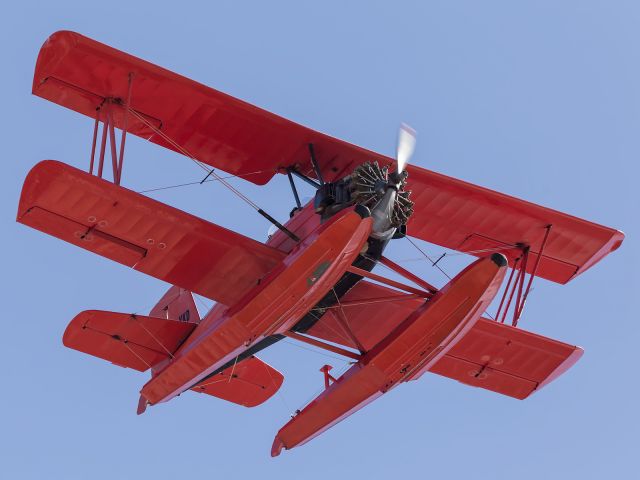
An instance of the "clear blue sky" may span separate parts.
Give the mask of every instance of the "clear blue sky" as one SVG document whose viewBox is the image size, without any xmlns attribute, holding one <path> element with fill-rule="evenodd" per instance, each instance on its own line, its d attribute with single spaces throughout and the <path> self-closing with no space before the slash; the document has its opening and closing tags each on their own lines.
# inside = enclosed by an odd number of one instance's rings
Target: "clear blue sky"
<svg viewBox="0 0 640 480">
<path fill-rule="evenodd" d="M 263 478 L 459 478 L 464 479 L 631 478 L 638 466 L 638 280 L 638 191 L 640 140 L 640 5 L 633 1 L 249 2 L 20 2 L 5 3 L 0 22 L 2 113 L 0 117 L 3 163 L 1 196 L 3 269 L 0 422 L 0 477 L 16 479 Z M 269 458 L 272 437 L 291 414 L 322 387 L 320 367 L 328 361 L 339 368 L 344 363 L 284 342 L 262 356 L 287 376 L 280 395 L 251 411 L 207 396 L 189 393 L 136 417 L 137 392 L 147 377 L 62 347 L 61 336 L 68 321 L 84 308 L 145 312 L 167 288 L 162 283 L 13 222 L 25 173 L 40 159 L 52 158 L 87 167 L 92 121 L 29 94 L 37 50 L 48 35 L 59 29 L 75 30 L 312 127 L 390 155 L 400 121 L 408 122 L 420 133 L 414 163 L 624 230 L 628 238 L 620 250 L 565 287 L 538 280 L 521 324 L 524 328 L 585 347 L 585 357 L 560 380 L 523 402 L 432 376 L 400 387 L 304 447 Z M 154 197 L 261 240 L 269 225 L 215 183 L 156 193 Z M 200 179 L 201 172 L 184 158 L 130 136 L 123 184 L 143 189 Z M 260 188 L 238 182 L 238 187 L 279 218 L 285 218 L 292 203 L 285 178 Z M 404 265 L 440 286 L 445 279 L 423 262 L 408 262 Z M 396 244 L 391 256 L 403 260 L 417 257 L 405 242 Z M 459 259 L 444 266 L 453 273 L 466 262 Z M 428 252 L 439 255 L 441 249 L 427 245 Z"/>
</svg>

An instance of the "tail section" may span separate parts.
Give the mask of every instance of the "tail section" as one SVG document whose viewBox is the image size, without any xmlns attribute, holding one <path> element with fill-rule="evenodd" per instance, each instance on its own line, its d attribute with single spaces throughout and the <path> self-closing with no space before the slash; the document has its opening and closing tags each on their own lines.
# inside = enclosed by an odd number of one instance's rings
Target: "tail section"
<svg viewBox="0 0 640 480">
<path fill-rule="evenodd" d="M 173 320 L 197 324 L 201 321 L 193 296 L 191 292 L 177 286 L 172 286 L 164 295 L 152 309 L 149 314 L 152 317 L 163 318 L 169 320 Z"/>
<path fill-rule="evenodd" d="M 191 292 L 173 285 L 152 309 L 149 316 L 93 310 L 81 312 L 68 325 L 62 338 L 65 346 L 108 361 L 120 367 L 131 368 L 142 372 L 150 370 L 153 375 L 164 368 L 174 358 L 174 354 L 195 329 L 201 320 Z M 256 357 L 251 356 L 204 380 L 190 388 L 196 392 L 206 394 L 247 407 L 260 405 L 275 394 L 283 383 L 284 375 Z M 149 403 L 142 395 L 138 403 L 137 414 L 143 413 Z"/>
<path fill-rule="evenodd" d="M 80 313 L 68 324 L 63 336 L 63 344 L 68 347 L 111 362 L 122 367 L 145 371 L 171 358 L 173 354 L 195 328 L 196 324 L 161 318 L 105 311 L 89 310 Z"/>
<path fill-rule="evenodd" d="M 247 407 L 253 407 L 261 404 L 273 396 L 279 389 L 285 379 L 281 373 L 255 356 L 251 356 L 231 366 L 219 373 L 202 381 L 190 389 L 196 392 L 208 394 L 233 403 Z"/>
</svg>

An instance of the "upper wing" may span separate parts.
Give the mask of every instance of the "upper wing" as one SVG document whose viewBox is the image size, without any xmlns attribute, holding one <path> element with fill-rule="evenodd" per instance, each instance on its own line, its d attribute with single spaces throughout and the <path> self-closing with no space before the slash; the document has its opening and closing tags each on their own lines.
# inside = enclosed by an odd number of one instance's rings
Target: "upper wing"
<svg viewBox="0 0 640 480">
<path fill-rule="evenodd" d="M 452 348 L 428 371 L 457 380 L 468 385 L 482 388 L 519 399 L 526 398 L 558 377 L 576 363 L 583 354 L 582 348 L 487 319 L 480 319 L 469 333 Z M 418 372 L 412 379 L 418 379 L 424 372 Z"/>
<path fill-rule="evenodd" d="M 284 253 L 251 239 L 62 163 L 54 161 L 42 161 L 32 169 L 25 180 L 18 210 L 17 221 L 172 284 L 228 305 L 233 305 L 269 271 L 285 257 Z"/>
<path fill-rule="evenodd" d="M 522 252 L 513 248 L 518 244 L 527 245 L 531 248 L 526 270 L 531 274 L 548 226 L 550 226 L 549 234 L 536 275 L 563 284 L 586 270 L 620 246 L 624 238 L 622 232 L 510 196 L 411 165 L 408 169 L 409 175 L 409 188 L 412 192 L 412 199 L 415 203 L 414 212 L 407 227 L 409 235 L 449 248 L 482 256 L 489 251 L 500 251 L 508 257 L 512 266 L 515 258 Z"/>
<path fill-rule="evenodd" d="M 480 319 L 468 333 L 428 371 L 454 379 L 466 384 L 483 388 L 519 399 L 525 398 L 559 376 L 576 362 L 583 353 L 581 348 L 490 320 Z M 422 304 L 424 300 L 412 298 L 385 287 L 362 280 L 344 296 L 343 301 L 349 301 L 349 305 L 329 309 L 312 328 L 308 330 L 307 334 L 355 349 L 355 344 L 336 319 L 336 315 L 341 314 L 355 336 L 365 349 L 369 350 L 386 336 L 412 312 Z M 397 300 L 377 302 L 376 298 L 385 299 L 392 295 L 398 295 Z M 418 379 L 426 371 L 418 371 L 410 380 Z"/>
<path fill-rule="evenodd" d="M 100 115 L 104 102 L 110 102 L 115 124 L 119 129 L 125 126 L 123 105 L 128 96 L 130 74 L 133 74 L 131 107 L 143 121 L 129 113 L 126 122 L 128 131 L 165 147 L 179 151 L 158 134 L 158 130 L 199 160 L 258 184 L 264 184 L 277 172 L 290 167 L 315 178 L 307 146 L 312 143 L 324 178 L 330 180 L 342 177 L 364 161 L 375 161 L 389 166 L 392 162 L 390 158 L 312 130 L 145 61 L 73 32 L 63 31 L 53 34 L 43 45 L 37 61 L 32 93 L 94 118 Z M 531 274 L 547 225 L 552 228 L 536 275 L 556 282 L 565 283 L 594 264 L 620 245 L 624 237 L 621 232 L 418 167 L 408 166 L 409 180 L 415 212 L 408 225 L 409 235 L 452 249 L 470 252 L 502 249 L 512 262 L 518 253 L 513 245 L 526 244 L 532 248 L 526 270 Z"/>
<path fill-rule="evenodd" d="M 32 88 L 34 94 L 96 119 L 106 101 L 110 101 L 115 124 L 119 128 L 124 128 L 124 107 L 129 91 L 129 75 L 133 73 L 130 106 L 144 121 L 129 114 L 127 120 L 127 131 L 170 149 L 179 151 L 153 130 L 158 129 L 192 155 L 201 161 L 258 184 L 265 184 L 282 168 L 298 165 L 299 170 L 313 176 L 307 144 L 313 143 L 327 179 L 338 178 L 350 163 L 359 164 L 372 159 L 383 161 L 385 157 L 314 131 L 153 64 L 73 32 L 59 31 L 50 36 L 41 49 L 37 60 Z"/>
</svg>

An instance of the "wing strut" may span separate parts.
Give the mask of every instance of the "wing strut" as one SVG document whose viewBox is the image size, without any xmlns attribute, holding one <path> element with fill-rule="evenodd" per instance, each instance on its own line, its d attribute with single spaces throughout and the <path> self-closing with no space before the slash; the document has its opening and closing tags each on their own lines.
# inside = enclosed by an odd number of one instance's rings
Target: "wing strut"
<svg viewBox="0 0 640 480">
<path fill-rule="evenodd" d="M 514 260 L 511 272 L 501 298 L 496 315 L 495 320 L 504 323 L 506 319 L 511 304 L 515 296 L 515 303 L 513 309 L 512 326 L 516 327 L 521 316 L 528 296 L 531 291 L 533 280 L 536 275 L 553 225 L 549 224 L 544 227 L 545 231 L 540 247 L 535 260 L 525 288 L 525 278 L 527 270 L 527 264 L 531 251 L 531 245 L 516 245 L 522 251 L 521 255 Z"/>
<path fill-rule="evenodd" d="M 294 180 L 292 176 L 291 170 L 287 170 L 287 174 L 295 201 L 298 209 L 301 209 L 302 207 L 301 203 Z"/>
<path fill-rule="evenodd" d="M 356 353 L 346 349 L 339 347 L 317 340 L 306 335 L 303 335 L 292 331 L 288 331 L 283 333 L 283 335 L 289 338 L 323 349 L 327 350 L 331 352 L 351 358 L 355 360 L 361 360 L 362 355 Z"/>
<path fill-rule="evenodd" d="M 538 269 L 540 261 L 543 255 L 544 251 L 552 226 L 551 223 L 545 227 L 546 231 L 537 257 L 532 271 L 530 274 L 527 286 L 520 302 L 515 303 L 518 307 L 516 312 L 514 312 L 514 317 L 512 325 L 515 327 L 517 324 L 524 308 L 528 295 L 530 292 L 533 281 Z"/>
<path fill-rule="evenodd" d="M 368 278 L 388 285 L 405 291 L 411 293 L 415 294 L 424 298 L 431 298 L 434 294 L 430 292 L 421 290 L 407 285 L 381 276 L 365 270 L 358 268 L 354 266 L 349 266 L 347 269 L 348 272 Z"/>
<path fill-rule="evenodd" d="M 124 152 L 128 122 L 129 117 L 128 112 L 131 102 L 131 98 L 133 82 L 133 72 L 129 72 L 128 79 L 128 88 L 127 97 L 125 105 L 125 109 L 122 132 L 121 135 L 119 156 L 118 160 L 117 177 L 117 183 L 119 186 L 121 179 L 122 170 L 124 159 Z M 114 144 L 115 147 L 115 141 Z"/>
<path fill-rule="evenodd" d="M 326 363 L 319 371 L 323 373 L 325 390 L 329 388 L 330 384 L 337 381 L 337 379 L 328 372 L 334 368 Z"/>
<path fill-rule="evenodd" d="M 340 301 L 339 297 L 336 293 L 334 287 L 333 292 L 335 297 L 338 305 L 337 314 L 335 317 L 339 324 L 351 340 L 356 346 L 361 355 L 367 352 L 364 347 L 352 330 L 348 322 L 347 316 Z"/>
<path fill-rule="evenodd" d="M 310 159 L 318 180 L 321 186 L 325 183 L 318 163 L 315 154 L 314 147 L 312 143 L 309 143 L 308 146 L 310 155 Z"/>
<path fill-rule="evenodd" d="M 438 289 L 391 260 L 385 256 L 381 256 L 380 261 L 381 263 L 397 273 L 412 281 L 429 292 L 435 294 L 438 290 Z"/>
<path fill-rule="evenodd" d="M 318 189 L 322 186 L 317 182 L 315 181 L 303 174 L 298 171 L 295 168 L 290 170 L 291 173 L 307 183 L 316 189 Z"/>
<path fill-rule="evenodd" d="M 120 185 L 124 160 L 124 154 L 129 114 L 130 108 L 133 79 L 133 72 L 129 72 L 128 77 L 128 88 L 124 111 L 122 129 L 118 154 L 116 142 L 112 106 L 120 104 L 121 100 L 113 98 L 105 98 L 97 110 L 92 139 L 92 145 L 90 158 L 89 173 L 93 174 L 95 163 L 95 157 L 100 118 L 104 115 L 99 154 L 97 175 L 102 178 L 107 140 L 110 146 L 112 165 L 113 184 Z"/>
</svg>

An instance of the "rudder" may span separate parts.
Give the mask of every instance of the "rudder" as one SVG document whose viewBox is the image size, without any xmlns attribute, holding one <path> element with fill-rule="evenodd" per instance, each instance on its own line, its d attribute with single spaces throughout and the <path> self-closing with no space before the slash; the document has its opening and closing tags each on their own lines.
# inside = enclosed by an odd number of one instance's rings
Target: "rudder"
<svg viewBox="0 0 640 480">
<path fill-rule="evenodd" d="M 189 291 L 175 285 L 170 288 L 150 311 L 149 316 L 154 317 L 164 318 L 168 320 L 174 320 L 198 324 L 201 320 L 194 300 L 193 294 Z"/>
</svg>

